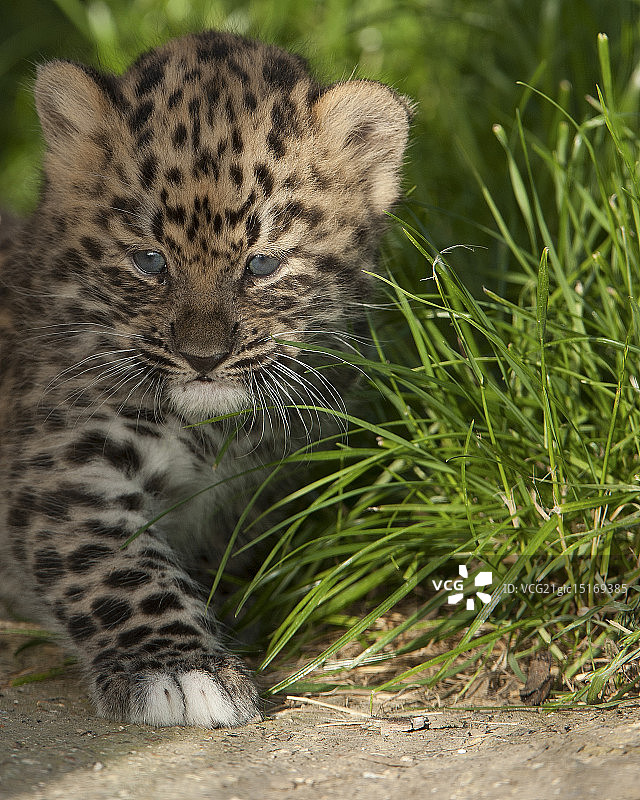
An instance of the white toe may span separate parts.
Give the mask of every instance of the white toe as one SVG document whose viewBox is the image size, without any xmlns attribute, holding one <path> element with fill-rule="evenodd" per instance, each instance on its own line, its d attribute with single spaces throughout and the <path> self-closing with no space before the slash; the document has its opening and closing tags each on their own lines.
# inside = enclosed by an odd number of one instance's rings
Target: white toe
<svg viewBox="0 0 640 800">
<path fill-rule="evenodd" d="M 179 681 L 184 693 L 186 724 L 201 725 L 205 727 L 232 726 L 237 723 L 237 710 L 228 696 L 207 673 L 195 670 L 179 675 Z"/>
<path fill-rule="evenodd" d="M 175 725 L 185 725 L 185 711 L 183 695 L 180 687 L 172 675 L 160 674 L 146 681 L 144 697 L 140 703 L 133 703 L 132 721 L 156 726 Z"/>
</svg>

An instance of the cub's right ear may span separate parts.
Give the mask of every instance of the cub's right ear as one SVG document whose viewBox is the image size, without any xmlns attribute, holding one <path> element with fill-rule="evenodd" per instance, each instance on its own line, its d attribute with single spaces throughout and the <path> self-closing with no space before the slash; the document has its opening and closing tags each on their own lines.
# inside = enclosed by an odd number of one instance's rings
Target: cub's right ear
<svg viewBox="0 0 640 800">
<path fill-rule="evenodd" d="M 70 155 L 70 150 L 87 143 L 93 134 L 104 127 L 113 111 L 113 107 L 108 97 L 89 72 L 84 68 L 71 62 L 57 60 L 38 67 L 35 88 L 35 101 L 44 136 L 50 152 Z"/>
</svg>

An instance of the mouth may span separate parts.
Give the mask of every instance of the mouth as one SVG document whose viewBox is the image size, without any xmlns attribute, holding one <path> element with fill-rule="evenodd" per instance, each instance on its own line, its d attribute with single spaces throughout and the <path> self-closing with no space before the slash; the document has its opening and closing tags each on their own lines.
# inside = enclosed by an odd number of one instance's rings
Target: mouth
<svg viewBox="0 0 640 800">
<path fill-rule="evenodd" d="M 195 421 L 200 421 L 217 415 L 240 411 L 250 405 L 250 400 L 244 387 L 238 383 L 227 380 L 220 380 L 201 374 L 180 382 L 170 383 L 167 387 L 167 397 L 173 408 L 186 418 Z"/>
</svg>

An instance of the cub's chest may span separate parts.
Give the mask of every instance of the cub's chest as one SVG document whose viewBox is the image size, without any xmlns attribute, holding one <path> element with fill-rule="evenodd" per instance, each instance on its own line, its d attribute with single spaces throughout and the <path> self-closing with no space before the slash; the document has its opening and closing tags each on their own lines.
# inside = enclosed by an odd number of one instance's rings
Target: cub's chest
<svg viewBox="0 0 640 800">
<path fill-rule="evenodd" d="M 186 427 L 176 419 L 155 428 L 152 436 L 147 428 L 144 433 L 128 428 L 128 439 L 139 455 L 140 473 L 136 482 L 145 494 L 145 509 L 150 521 L 158 518 L 154 525 L 179 549 L 187 552 L 196 550 L 204 543 L 217 552 L 222 550 L 228 533 L 252 496 L 261 469 L 254 442 L 248 437 L 210 425 Z"/>
<path fill-rule="evenodd" d="M 108 423 L 87 425 L 81 430 L 74 430 L 71 441 L 59 439 L 52 455 L 54 460 L 63 461 L 68 480 L 95 495 L 103 507 L 122 506 L 122 498 L 130 498 L 129 509 L 135 512 L 140 526 L 150 523 L 173 544 L 183 543 L 188 550 L 194 541 L 218 535 L 216 529 L 229 527 L 231 518 L 236 518 L 245 506 L 254 486 L 257 463 L 250 438 L 214 425 L 189 427 L 175 417 L 158 423 L 115 416 Z"/>
</svg>

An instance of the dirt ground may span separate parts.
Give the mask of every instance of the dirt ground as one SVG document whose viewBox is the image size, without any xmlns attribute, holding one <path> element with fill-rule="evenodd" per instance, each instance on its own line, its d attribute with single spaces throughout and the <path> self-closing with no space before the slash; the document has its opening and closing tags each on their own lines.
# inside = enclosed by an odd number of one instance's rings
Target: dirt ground
<svg viewBox="0 0 640 800">
<path fill-rule="evenodd" d="M 8 686 L 14 676 L 50 667 L 60 657 L 51 646 L 32 648 L 14 657 L 17 639 L 0 638 L 0 798 L 19 800 L 131 800 L 176 798 L 236 800 L 329 799 L 439 798 L 443 800 L 577 798 L 640 800 L 640 703 L 609 711 L 592 708 L 569 712 L 514 711 L 446 709 L 425 711 L 427 728 L 417 711 L 401 711 L 401 720 L 368 719 L 366 701 L 349 703 L 360 715 L 296 702 L 274 707 L 265 721 L 234 730 L 160 728 L 112 723 L 95 717 L 77 668 L 69 667 L 62 676 L 15 687 Z M 343 706 L 345 697 L 324 697 L 320 701 Z"/>
</svg>

